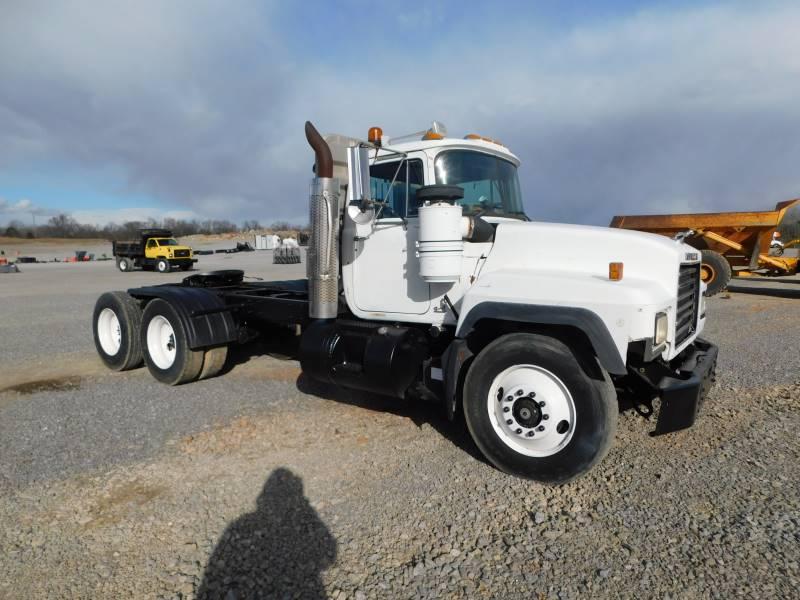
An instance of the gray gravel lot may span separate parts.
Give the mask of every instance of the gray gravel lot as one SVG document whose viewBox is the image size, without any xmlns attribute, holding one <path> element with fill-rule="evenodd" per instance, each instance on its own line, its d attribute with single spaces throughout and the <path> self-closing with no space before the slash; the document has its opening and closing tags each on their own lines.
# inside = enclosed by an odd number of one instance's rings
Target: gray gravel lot
<svg viewBox="0 0 800 600">
<path fill-rule="evenodd" d="M 800 279 L 735 282 L 732 294 L 709 300 L 710 324 L 705 335 L 720 345 L 719 381 L 694 429 L 657 438 L 647 436 L 653 425 L 629 412 L 621 416 L 616 444 L 605 461 L 586 478 L 552 489 L 506 476 L 483 462 L 460 424 L 444 422 L 436 407 L 326 389 L 303 379 L 295 362 L 263 354 L 262 347 L 244 350 L 226 375 L 175 389 L 156 384 L 143 369 L 123 374 L 105 371 L 94 354 L 90 328 L 91 307 L 101 291 L 179 279 L 184 274 L 118 273 L 110 262 L 69 265 L 29 265 L 18 275 L 0 275 L 0 302 L 5 309 L 0 328 L 0 594 L 0 598 L 177 598 L 326 597 L 339 598 L 478 597 L 501 598 L 656 597 L 662 598 L 797 597 L 800 555 L 799 356 L 793 349 L 800 333 Z M 260 277 L 301 277 L 305 265 L 273 266 L 269 253 L 201 257 L 202 268 L 241 268 Z"/>
</svg>

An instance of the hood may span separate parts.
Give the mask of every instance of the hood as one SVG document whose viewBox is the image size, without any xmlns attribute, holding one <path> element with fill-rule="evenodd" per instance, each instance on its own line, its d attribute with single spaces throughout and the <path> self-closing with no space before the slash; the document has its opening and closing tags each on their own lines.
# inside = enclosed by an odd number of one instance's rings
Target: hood
<svg viewBox="0 0 800 600">
<path fill-rule="evenodd" d="M 673 294 L 676 289 L 679 265 L 685 262 L 699 262 L 699 252 L 686 244 L 658 235 L 633 231 L 601 227 L 530 222 L 505 222 L 498 224 L 493 248 L 482 272 L 503 269 L 513 269 L 556 270 L 560 272 L 580 273 L 607 279 L 610 262 L 622 262 L 624 266 L 623 280 L 633 278 L 658 282 Z"/>
</svg>

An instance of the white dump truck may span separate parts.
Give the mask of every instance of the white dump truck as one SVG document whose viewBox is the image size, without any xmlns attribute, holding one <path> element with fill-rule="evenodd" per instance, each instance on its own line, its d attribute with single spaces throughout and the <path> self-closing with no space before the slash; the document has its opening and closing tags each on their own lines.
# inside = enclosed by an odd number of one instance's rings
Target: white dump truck
<svg viewBox="0 0 800 600">
<path fill-rule="evenodd" d="M 706 318 L 698 251 L 684 243 L 651 234 L 594 227 L 533 222 L 525 215 L 517 172 L 520 160 L 499 142 L 482 136 L 450 137 L 440 124 L 414 135 L 392 140 L 374 127 L 365 140 L 335 135 L 323 137 L 307 122 L 306 135 L 316 157 L 310 195 L 311 232 L 305 280 L 244 283 L 241 270 L 193 274 L 178 284 L 159 285 L 103 294 L 96 303 L 93 329 L 97 351 L 108 366 L 119 371 L 145 364 L 155 378 L 172 386 L 212 376 L 222 370 L 229 345 L 273 334 L 287 325 L 300 332 L 299 360 L 305 375 L 330 384 L 403 398 L 439 401 L 450 420 L 462 413 L 474 441 L 489 461 L 508 473 L 550 483 L 563 483 L 589 470 L 603 458 L 613 441 L 619 408 L 618 393 L 626 392 L 646 415 L 658 407 L 657 434 L 691 427 L 714 376 L 718 348 L 699 338 Z"/>
</svg>

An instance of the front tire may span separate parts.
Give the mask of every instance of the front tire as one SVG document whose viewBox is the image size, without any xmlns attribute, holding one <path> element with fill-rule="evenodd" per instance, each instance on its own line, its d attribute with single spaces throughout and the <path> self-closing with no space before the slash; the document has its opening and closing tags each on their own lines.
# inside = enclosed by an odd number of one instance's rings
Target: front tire
<svg viewBox="0 0 800 600">
<path fill-rule="evenodd" d="M 515 333 L 502 336 L 485 347 L 474 360 L 465 379 L 463 401 L 465 418 L 473 439 L 486 458 L 498 468 L 510 474 L 552 484 L 561 484 L 587 472 L 605 456 L 613 440 L 617 422 L 618 406 L 615 391 L 607 375 L 592 356 L 583 360 L 569 347 L 558 339 L 538 334 Z"/>
<path fill-rule="evenodd" d="M 160 382 L 170 385 L 177 385 L 196 380 L 201 372 L 203 366 L 204 352 L 192 350 L 188 347 L 187 337 L 181 321 L 175 309 L 163 299 L 154 299 L 147 304 L 143 313 L 140 331 L 140 342 L 143 350 L 144 360 L 151 375 Z"/>
<path fill-rule="evenodd" d="M 139 303 L 125 292 L 118 291 L 104 293 L 96 302 L 93 314 L 93 335 L 96 349 L 102 361 L 110 368 L 117 371 L 127 370 L 141 366 L 143 358 L 139 335 L 142 313 Z"/>
<path fill-rule="evenodd" d="M 156 270 L 160 273 L 166 273 L 170 271 L 170 267 L 169 262 L 165 259 L 159 259 L 156 263 Z"/>
</svg>

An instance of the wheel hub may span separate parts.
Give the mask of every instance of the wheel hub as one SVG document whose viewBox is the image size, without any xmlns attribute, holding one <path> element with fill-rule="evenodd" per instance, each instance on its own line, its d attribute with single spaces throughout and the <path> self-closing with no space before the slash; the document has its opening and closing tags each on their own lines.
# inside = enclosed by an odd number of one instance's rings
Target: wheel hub
<svg viewBox="0 0 800 600">
<path fill-rule="evenodd" d="M 529 456 L 543 457 L 555 454 L 569 443 L 575 428 L 575 404 L 567 387 L 554 373 L 536 365 L 514 365 L 497 375 L 491 385 L 489 399 L 489 413 L 493 428 L 502 442 L 516 451 Z"/>
<path fill-rule="evenodd" d="M 176 342 L 175 333 L 170 322 L 163 315 L 155 315 L 148 325 L 146 338 L 148 354 L 157 367 L 164 370 L 169 369 L 175 361 L 176 355 Z"/>
<path fill-rule="evenodd" d="M 519 424 L 526 428 L 534 428 L 539 425 L 542 420 L 542 411 L 538 403 L 531 398 L 524 396 L 514 401 L 512 412 L 514 417 Z"/>
</svg>

